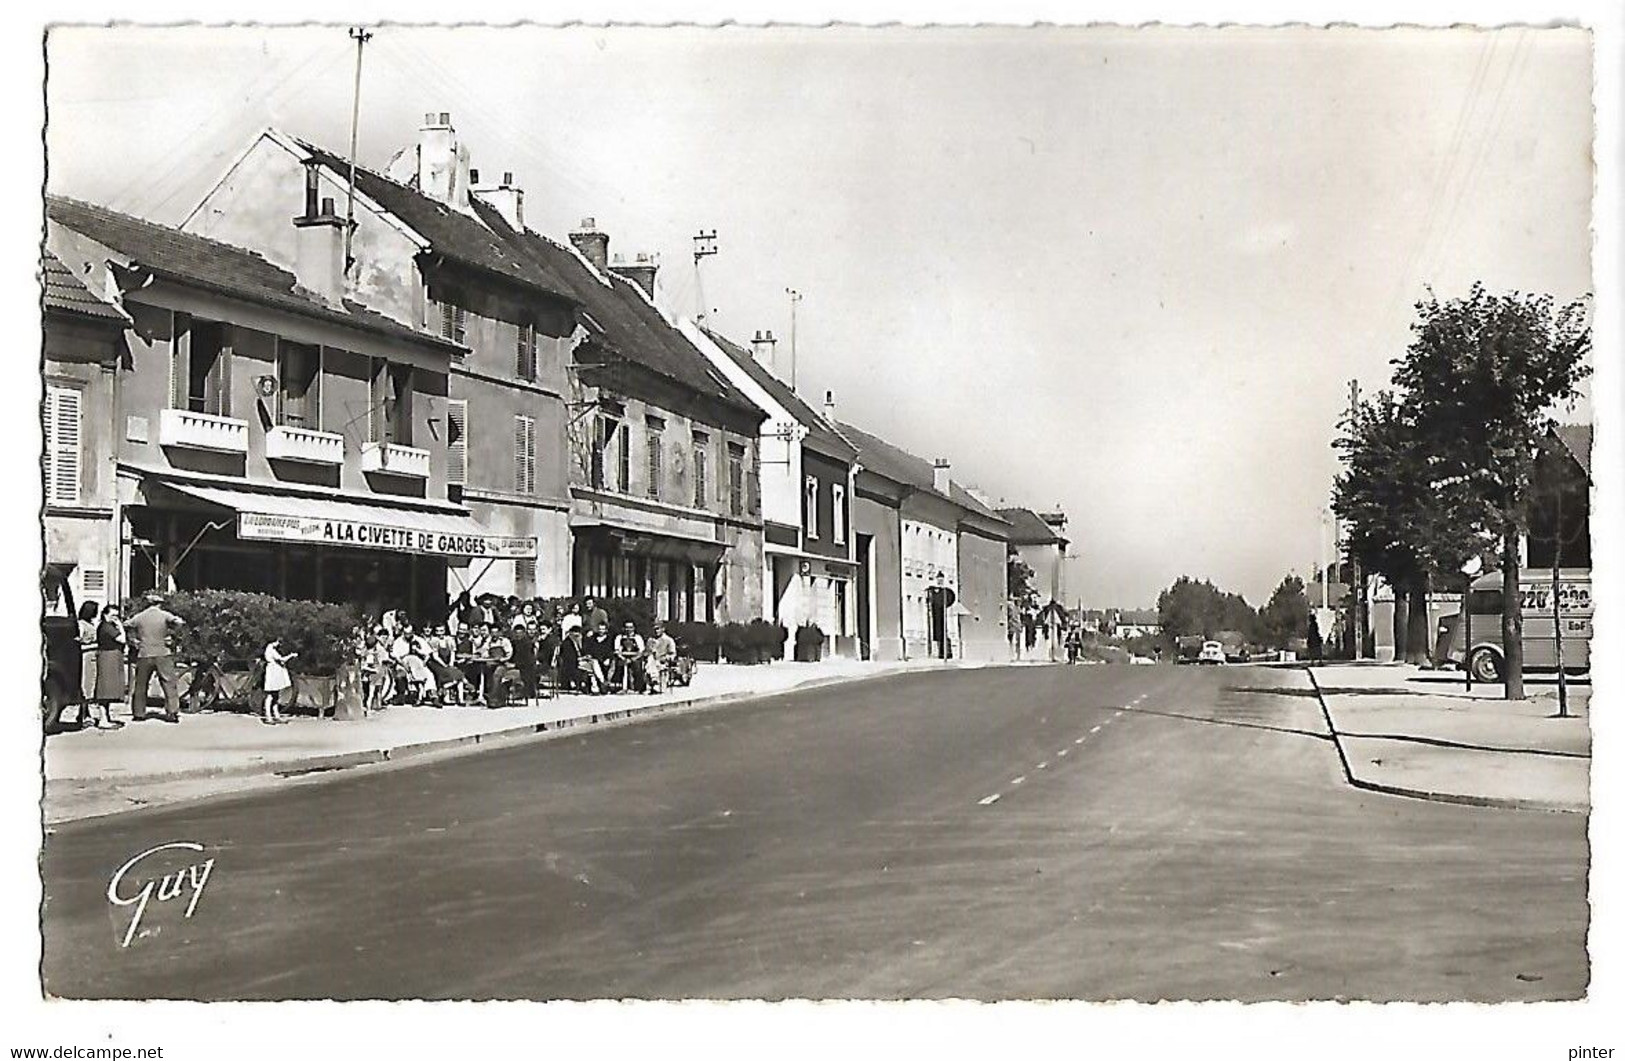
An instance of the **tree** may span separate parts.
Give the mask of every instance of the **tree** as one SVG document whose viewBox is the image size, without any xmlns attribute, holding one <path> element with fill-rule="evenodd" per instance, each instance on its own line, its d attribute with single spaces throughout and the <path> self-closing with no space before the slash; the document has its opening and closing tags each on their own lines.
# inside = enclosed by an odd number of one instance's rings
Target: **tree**
<svg viewBox="0 0 1625 1061">
<path fill-rule="evenodd" d="M 1249 639 L 1257 638 L 1259 626 L 1257 614 L 1241 595 L 1223 592 L 1209 581 L 1182 576 L 1158 597 L 1158 615 L 1163 634 L 1174 644 L 1179 637 L 1199 635 L 1207 639 L 1222 631 L 1237 631 Z"/>
<path fill-rule="evenodd" d="M 1502 636 L 1506 699 L 1523 699 L 1523 649 L 1518 567 L 1519 535 L 1526 525 L 1534 460 L 1540 440 L 1555 426 L 1554 411 L 1572 405 L 1590 368 L 1586 363 L 1591 347 L 1588 298 L 1556 308 L 1551 297 L 1516 293 L 1493 295 L 1479 282 L 1466 297 L 1442 302 L 1433 296 L 1419 304 L 1409 349 L 1395 364 L 1393 380 L 1414 417 L 1433 470 L 1433 480 L 1460 498 L 1457 514 L 1500 539 L 1503 586 Z"/>
<path fill-rule="evenodd" d="M 1310 624 L 1310 609 L 1303 581 L 1296 576 L 1289 575 L 1280 582 L 1259 614 L 1262 635 L 1269 646 L 1286 649 L 1291 641 L 1304 635 Z"/>
</svg>

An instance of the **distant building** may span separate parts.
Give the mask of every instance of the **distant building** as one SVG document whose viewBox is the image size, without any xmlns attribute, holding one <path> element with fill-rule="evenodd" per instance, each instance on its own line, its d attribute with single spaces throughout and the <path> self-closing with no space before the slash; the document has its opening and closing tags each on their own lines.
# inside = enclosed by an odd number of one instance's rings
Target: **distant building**
<svg viewBox="0 0 1625 1061">
<path fill-rule="evenodd" d="M 1065 535 L 1067 516 L 1060 510 L 1041 513 L 1022 507 L 999 508 L 998 513 L 1011 527 L 1010 547 L 1033 571 L 1032 585 L 1039 598 L 1039 606 L 1046 618 L 1037 625 L 1044 641 L 1043 651 L 1052 659 L 1061 658 L 1061 611 L 1065 606 L 1065 564 L 1069 542 Z"/>
</svg>

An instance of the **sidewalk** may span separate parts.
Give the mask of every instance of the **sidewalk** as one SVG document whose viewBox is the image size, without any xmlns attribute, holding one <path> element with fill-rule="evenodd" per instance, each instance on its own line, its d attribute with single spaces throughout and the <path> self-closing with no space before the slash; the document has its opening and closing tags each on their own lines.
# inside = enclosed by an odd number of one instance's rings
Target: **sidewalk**
<svg viewBox="0 0 1625 1061">
<path fill-rule="evenodd" d="M 755 666 L 700 664 L 691 686 L 662 694 L 566 695 L 526 707 L 493 708 L 392 706 L 364 720 L 343 722 L 298 716 L 284 726 L 266 727 L 254 715 L 222 712 L 185 715 L 178 726 L 151 720 L 115 731 L 84 730 L 51 736 L 45 743 L 45 818 L 49 823 L 242 787 L 231 779 L 271 779 L 336 770 L 580 726 L 609 723 L 652 713 L 758 698 L 806 688 L 924 670 L 999 665 L 928 660 L 887 663 L 834 659 L 815 663 L 780 662 Z M 128 720 L 127 708 L 114 716 Z"/>
<path fill-rule="evenodd" d="M 1316 666 L 1311 669 L 1330 723 L 1345 758 L 1351 782 L 1363 788 L 1444 801 L 1490 806 L 1582 812 L 1589 810 L 1590 731 L 1589 718 L 1590 685 L 1569 683 L 1568 718 L 1559 718 L 1556 680 L 1542 675 L 1526 682 L 1526 701 L 1506 703 L 1501 684 L 1464 689 L 1459 672 L 1426 671 L 1410 664 Z"/>
</svg>

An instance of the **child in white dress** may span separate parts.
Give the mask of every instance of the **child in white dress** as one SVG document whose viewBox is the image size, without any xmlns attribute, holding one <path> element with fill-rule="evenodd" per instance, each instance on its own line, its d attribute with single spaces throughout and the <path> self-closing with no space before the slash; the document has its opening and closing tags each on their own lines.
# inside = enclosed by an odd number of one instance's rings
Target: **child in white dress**
<svg viewBox="0 0 1625 1061">
<path fill-rule="evenodd" d="M 266 646 L 264 657 L 265 666 L 264 685 L 265 696 L 262 719 L 264 724 L 280 724 L 288 721 L 278 708 L 278 700 L 281 692 L 291 687 L 292 680 L 286 665 L 297 653 L 281 653 L 279 640 L 274 640 Z"/>
</svg>

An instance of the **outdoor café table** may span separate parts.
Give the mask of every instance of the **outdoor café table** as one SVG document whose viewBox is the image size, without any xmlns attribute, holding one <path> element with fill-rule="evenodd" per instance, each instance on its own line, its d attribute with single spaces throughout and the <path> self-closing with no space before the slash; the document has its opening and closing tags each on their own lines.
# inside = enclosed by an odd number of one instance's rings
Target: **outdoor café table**
<svg viewBox="0 0 1625 1061">
<path fill-rule="evenodd" d="M 455 665 L 471 678 L 477 674 L 478 678 L 476 696 L 482 701 L 486 699 L 486 689 L 487 681 L 497 665 L 506 661 L 499 657 L 483 654 L 456 654 L 454 657 Z"/>
</svg>

